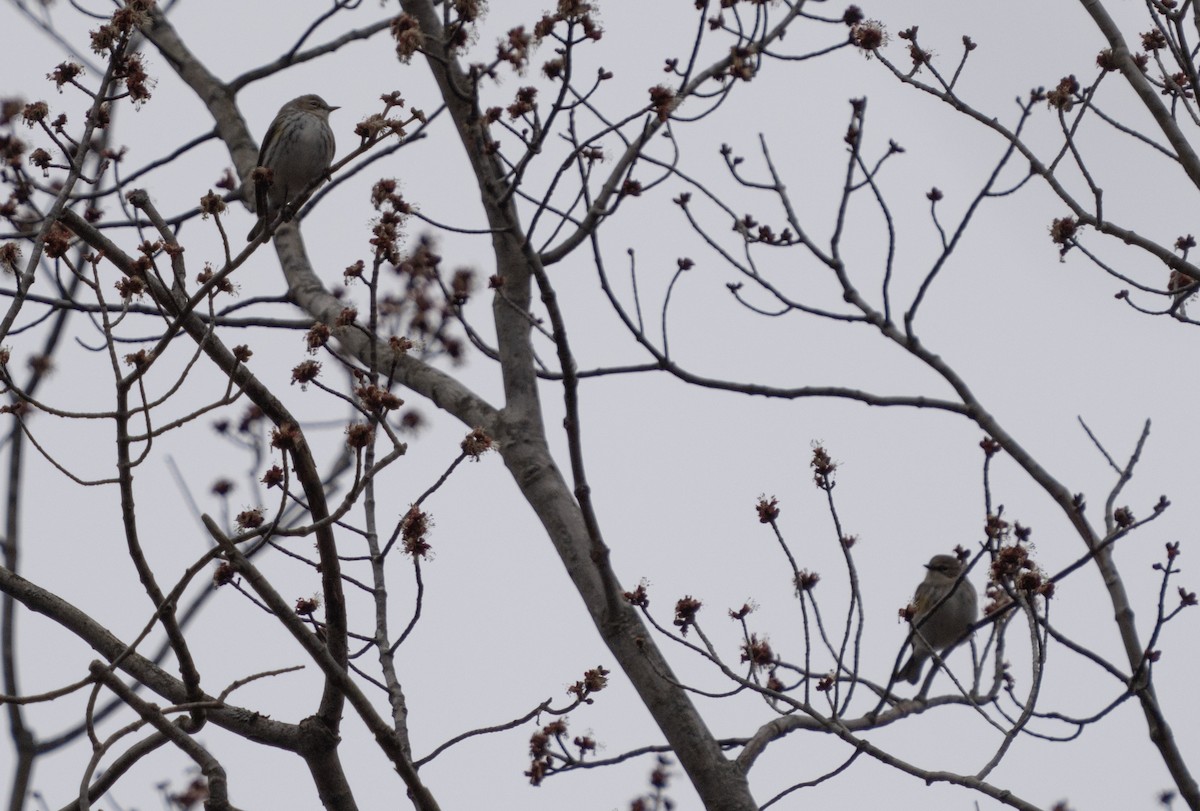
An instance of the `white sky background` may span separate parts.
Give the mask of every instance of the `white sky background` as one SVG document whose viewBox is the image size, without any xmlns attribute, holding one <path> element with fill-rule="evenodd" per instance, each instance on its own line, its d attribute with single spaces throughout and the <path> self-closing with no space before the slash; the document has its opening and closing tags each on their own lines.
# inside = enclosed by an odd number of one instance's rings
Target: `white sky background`
<svg viewBox="0 0 1200 811">
<path fill-rule="evenodd" d="M 779 496 L 782 525 L 800 565 L 823 574 L 818 591 L 830 622 L 844 615 L 841 551 L 808 467 L 811 441 L 821 440 L 841 464 L 835 493 L 845 530 L 860 537 L 855 550 L 868 613 L 864 674 L 884 680 L 905 633 L 896 619 L 932 554 L 983 540 L 980 431 L 952 415 L 820 401 L 775 402 L 690 389 L 660 374 L 584 382 L 583 434 L 596 505 L 618 574 L 628 589 L 647 577 L 655 614 L 668 625 L 674 600 L 689 593 L 706 602 L 700 621 L 736 662 L 737 631 L 724 612 L 753 598 L 762 608 L 750 619 L 787 661 L 802 660 L 800 620 L 784 557 L 753 511 L 759 493 Z M 1020 194 L 986 203 L 920 312 L 922 341 L 956 367 L 995 416 L 1072 492 L 1085 492 L 1095 522 L 1114 478 L 1075 420 L 1081 414 L 1119 460 L 1126 458 L 1146 417 L 1155 423 L 1142 463 L 1122 499 L 1141 518 L 1163 492 L 1175 502 L 1165 517 L 1126 541 L 1118 555 L 1144 631 L 1153 615 L 1163 543 L 1183 540 L 1183 584 L 1190 587 L 1197 436 L 1184 403 L 1195 402 L 1196 330 L 1136 313 L 1112 297 L 1123 287 L 1072 253 L 1062 265 L 1046 229 L 1065 209 L 1034 181 Z M 571 716 L 572 734 L 591 732 L 611 755 L 661 739 L 587 619 L 544 535 L 495 454 L 462 468 L 427 505 L 436 522 L 423 619 L 402 667 L 418 753 L 464 730 L 516 718 L 599 664 L 614 670 L 611 688 Z M 864 154 L 871 160 L 893 138 L 908 151 L 890 159 L 881 181 L 899 230 L 894 300 L 905 302 L 939 247 L 924 192 L 942 188 L 941 223 L 951 229 L 1005 146 L 997 137 L 930 98 L 898 85 L 881 65 L 847 49 L 825 59 L 768 68 L 705 122 L 676 129 L 688 172 L 713 184 L 731 208 L 775 225 L 782 220 L 771 200 L 728 183 L 716 149 L 727 142 L 759 179 L 758 134 L 763 134 L 810 231 L 827 240 L 843 174 L 850 97 L 869 98 Z M 677 360 L 700 374 L 778 385 L 854 385 L 876 392 L 948 396 L 948 389 L 869 329 L 793 316 L 768 321 L 745 312 L 724 289 L 736 275 L 682 225 L 675 180 L 624 207 L 604 233 L 608 273 L 627 291 L 627 248 L 636 249 L 643 305 L 651 322 L 680 255 L 697 264 L 676 287 L 668 322 Z M 895 32 L 914 23 L 947 72 L 966 33 L 979 44 L 958 87 L 979 109 L 1011 126 L 1018 98 L 1071 72 L 1089 82 L 1102 41 L 1078 3 L 1029 0 L 995 3 L 914 1 L 862 7 L 894 34 L 888 57 L 908 64 Z M 95 613 L 128 639 L 152 611 L 126 561 L 114 490 L 75 488 L 30 451 L 22 574 Z M 1076 808 L 1150 808 L 1168 781 L 1132 701 L 1069 745 L 1022 739 L 989 780 L 1045 807 L 1065 798 Z M 451 750 L 421 772 L 442 807 L 623 808 L 646 787 L 650 760 L 552 778 L 536 790 L 526 784 L 528 726 Z M 437 97 L 423 62 L 398 65 L 384 36 L 246 88 L 238 99 L 257 138 L 283 101 L 310 91 L 343 108 L 334 115 L 341 155 L 354 144 L 353 123 L 377 109 L 378 94 L 398 89 L 413 106 L 432 111 Z M 219 475 L 238 479 L 234 508 L 256 503 L 243 472 L 251 463 L 201 428 L 166 439 L 138 477 L 143 540 L 168 580 L 208 544 L 164 466 L 171 453 L 205 511 L 220 511 L 207 489 Z M 601 65 L 617 74 L 596 99 L 614 117 L 636 110 L 663 75 L 662 59 L 685 56 L 693 36 L 691 2 L 602 3 L 605 40 L 582 53 L 581 76 Z M 1195 189 L 1180 185 L 1167 162 L 1089 120 L 1080 134 L 1112 219 L 1166 244 L 1195 230 Z M 187 45 L 225 79 L 284 53 L 326 2 L 181 2 L 171 18 Z M 304 662 L 302 651 L 272 622 L 231 591 L 219 594 L 192 632 L 208 691 L 255 672 Z M 400 177 L 406 198 L 435 220 L 482 228 L 477 195 L 448 120 L 368 174 Z M 847 774 L 775 807 L 1000 808 L 962 789 L 924 784 L 862 758 Z M 587 248 L 552 269 L 581 369 L 643 360 L 602 298 Z M 149 104 L 117 113 L 116 141 L 129 147 L 125 173 L 211 126 L 205 111 L 152 49 L 147 64 L 159 83 Z M 972 773 L 988 760 L 1000 736 L 967 711 L 952 708 L 865 736 L 922 766 Z M 244 808 L 317 808 L 299 759 L 244 744 L 210 725 L 201 736 L 229 771 L 232 801 Z M 329 285 L 369 249 L 365 178 L 338 188 L 303 225 L 309 253 Z M 81 99 L 43 80 L 64 56 L 5 4 L 0 94 L 46 99 L 80 119 Z M 1008 458 L 994 464 L 993 494 L 1009 516 L 1033 527 L 1039 562 L 1053 573 L 1084 551 L 1068 524 Z M 1197 754 L 1194 619 L 1186 615 L 1164 633 L 1158 691 L 1184 753 Z M 430 422 L 386 481 L 397 517 L 451 462 L 466 428 L 417 403 Z M 28 693 L 79 679 L 91 657 L 48 622 L 20 614 L 22 685 Z M 847 758 L 846 746 L 827 736 L 796 734 L 772 746 L 750 774 L 758 802 Z M 1110 604 L 1091 569 L 1063 584 L 1050 609 L 1057 626 L 1120 662 Z M 248 333 L 253 369 L 311 420 L 343 420 L 341 405 L 288 385 L 291 367 L 304 358 L 302 340 Z M 1054 645 L 1040 709 L 1087 716 L 1111 700 L 1117 689 Z M 66 409 L 112 405 L 106 364 L 74 345 L 63 349 L 43 397 Z M 144 183 L 164 213 L 191 208 L 230 162 L 212 143 Z M 362 809 L 407 807 L 402 785 L 350 717 L 344 756 Z M 294 722 L 315 707 L 316 668 L 247 686 L 230 700 Z M 108 476 L 112 454 L 93 424 L 63 424 L 36 418 L 38 435 L 84 477 Z M 875 297 L 885 231 L 865 196 L 854 206 L 846 250 L 862 290 Z M 154 807 L 154 783 L 183 779 L 184 759 L 160 752 L 120 783 L 113 797 L 124 807 Z M 771 257 L 773 279 L 834 308 L 828 273 L 794 249 Z M 55 809 L 74 793 L 86 752 L 77 748 L 40 762 L 35 784 Z M 479 33 L 477 59 L 488 58 L 506 28 L 534 23 L 547 2 L 497 1 Z M 708 702 L 708 721 L 719 736 L 748 736 L 772 715 L 759 701 Z M 481 283 L 492 273 L 486 237 L 440 238 L 444 269 L 473 266 Z M 266 248 L 234 276 L 245 298 L 283 289 L 274 254 Z M 211 222 L 192 222 L 182 232 L 191 274 L 220 257 Z M 29 710 L 29 724 L 46 737 L 77 717 L 83 697 Z M 460 371 L 469 386 L 499 404 L 499 370 L 476 353 Z M 1147 284 L 1166 284 L 1161 267 L 1106 242 L 1103 255 Z M 719 676 L 662 641 L 679 672 L 703 690 L 726 689 Z M 844 33 L 797 26 L 784 45 L 797 53 Z M 317 589 L 311 574 L 277 562 L 267 568 L 302 596 Z M 369 2 L 311 40 L 394 13 Z M 405 621 L 412 580 L 397 566 L 389 583 L 400 623 Z M 62 2 L 50 9 L 80 49 L 87 46 L 77 16 Z M 1043 106 L 1030 130 L 1043 149 L 1058 126 Z M 1019 690 L 1030 680 L 1015 627 L 1009 642 Z M 670 794 L 684 810 L 699 806 L 678 768 Z M 547 385 L 543 403 L 551 430 L 561 422 L 561 394 Z M 237 245 L 253 220 L 238 206 L 225 219 Z M 508 104 L 525 79 L 506 75 L 489 103 Z M 1113 76 L 1102 104 L 1112 113 L 1131 100 Z M 0 789 L 7 795 L 10 742 L 0 737 Z M 491 297 L 481 290 L 471 308 L 485 332 Z M 18 364 L 40 344 L 27 337 L 10 340 Z M 1140 3 L 1111 0 L 1109 12 L 1136 20 Z M 727 239 L 730 224 L 709 211 L 713 237 Z M 211 395 L 202 378 L 181 411 Z M 551 433 L 561 467 L 568 467 L 561 434 Z"/>
</svg>

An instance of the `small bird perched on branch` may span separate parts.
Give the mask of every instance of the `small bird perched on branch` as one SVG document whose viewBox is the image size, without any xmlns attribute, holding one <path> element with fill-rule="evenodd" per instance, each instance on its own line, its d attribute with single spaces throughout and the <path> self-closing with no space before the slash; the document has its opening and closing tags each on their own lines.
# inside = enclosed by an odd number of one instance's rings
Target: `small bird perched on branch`
<svg viewBox="0 0 1200 811">
<path fill-rule="evenodd" d="M 964 639 L 978 615 L 977 592 L 966 578 L 959 579 L 965 566 L 956 555 L 941 554 L 933 557 L 926 567 L 928 571 L 924 580 L 917 588 L 912 602 L 911 635 L 912 653 L 909 659 L 896 673 L 896 678 L 914 684 L 919 681 L 924 664 L 932 655 L 933 649 L 941 653 Z"/>
<path fill-rule="evenodd" d="M 331 165 L 336 148 L 334 134 L 329 122 L 329 113 L 340 108 L 327 104 L 319 95 L 309 94 L 291 100 L 282 107 L 269 127 L 262 143 L 253 179 L 258 220 L 246 239 L 251 243 L 261 237 L 267 226 L 283 209 L 290 219 L 291 210 L 305 190 L 324 175 Z"/>
</svg>

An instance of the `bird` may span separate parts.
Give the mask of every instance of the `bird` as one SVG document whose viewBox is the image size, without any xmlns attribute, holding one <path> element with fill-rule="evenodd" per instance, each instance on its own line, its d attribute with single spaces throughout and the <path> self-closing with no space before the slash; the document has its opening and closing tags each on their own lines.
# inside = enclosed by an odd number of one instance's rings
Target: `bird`
<svg viewBox="0 0 1200 811">
<path fill-rule="evenodd" d="M 283 105 L 269 127 L 261 145 L 257 167 L 270 169 L 270 183 L 260 177 L 254 180 L 254 190 L 258 221 L 247 236 L 247 242 L 253 242 L 262 236 L 268 224 L 284 209 L 286 216 L 306 190 L 326 174 L 332 162 L 336 147 L 334 134 L 329 122 L 330 113 L 340 108 L 328 104 L 318 95 L 308 94 L 297 97 Z"/>
<path fill-rule="evenodd" d="M 940 554 L 934 556 L 926 566 L 927 574 L 916 590 L 912 602 L 911 635 L 912 653 L 908 660 L 896 673 L 896 678 L 914 684 L 919 681 L 924 664 L 932 655 L 933 650 L 943 652 L 964 639 L 978 615 L 978 598 L 975 589 L 965 577 L 960 578 L 964 570 L 964 564 L 956 555 Z"/>
</svg>

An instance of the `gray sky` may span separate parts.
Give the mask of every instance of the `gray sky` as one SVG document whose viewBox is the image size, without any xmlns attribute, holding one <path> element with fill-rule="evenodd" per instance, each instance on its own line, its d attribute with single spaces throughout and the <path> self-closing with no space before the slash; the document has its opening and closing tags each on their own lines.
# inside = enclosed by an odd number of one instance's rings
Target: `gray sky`
<svg viewBox="0 0 1200 811">
<path fill-rule="evenodd" d="M 807 468 L 811 442 L 821 441 L 841 464 L 834 496 L 855 548 L 867 615 L 864 675 L 884 680 L 906 632 L 896 619 L 932 554 L 983 540 L 980 431 L 959 417 L 830 401 L 769 401 L 687 388 L 661 374 L 585 381 L 582 431 L 595 499 L 617 573 L 628 589 L 647 578 L 656 617 L 669 625 L 673 601 L 687 593 L 704 600 L 703 627 L 736 663 L 739 630 L 724 614 L 751 598 L 761 607 L 750 619 L 785 660 L 802 661 L 800 618 L 784 557 L 753 511 L 760 493 L 780 498 L 781 524 L 800 566 L 820 572 L 822 611 L 835 624 L 844 614 L 845 580 L 832 522 Z M 1138 314 L 1113 297 L 1123 287 L 1073 252 L 1062 264 L 1046 229 L 1065 209 L 1034 181 L 1019 194 L 986 202 L 920 312 L 922 341 L 955 367 L 1003 425 L 1100 518 L 1113 475 L 1075 420 L 1082 416 L 1119 461 L 1128 455 L 1146 418 L 1154 427 L 1137 473 L 1121 498 L 1141 518 L 1164 492 L 1174 506 L 1117 553 L 1144 633 L 1153 617 L 1163 543 L 1183 540 L 1185 575 L 1197 517 L 1193 403 L 1196 330 Z M 436 522 L 423 621 L 402 664 L 416 749 L 422 753 L 462 731 L 518 717 L 598 664 L 616 671 L 539 527 L 495 454 L 462 468 L 427 505 Z M 892 78 L 880 64 L 848 49 L 823 59 L 769 68 L 703 123 L 677 128 L 686 171 L 713 184 L 729 207 L 775 224 L 782 218 L 771 200 L 728 183 L 717 149 L 729 143 L 748 175 L 765 178 L 758 139 L 763 136 L 811 233 L 827 240 L 844 171 L 848 98 L 868 98 L 865 156 L 879 156 L 892 138 L 907 151 L 890 159 L 880 179 L 899 232 L 894 288 L 901 303 L 914 291 L 939 249 L 924 193 L 941 188 L 940 222 L 952 229 L 1005 146 L 994 134 Z M 655 315 L 679 256 L 697 263 L 675 288 L 668 323 L 675 358 L 699 374 L 783 386 L 847 384 L 882 394 L 950 395 L 947 387 L 864 325 L 833 324 L 796 315 L 766 320 L 741 309 L 724 287 L 738 277 L 688 229 L 672 199 L 686 186 L 676 180 L 623 206 L 603 237 L 607 269 L 629 301 L 627 249 L 636 250 L 642 304 Z M 893 33 L 888 58 L 908 64 L 896 32 L 912 24 L 948 74 L 967 33 L 978 43 L 958 87 L 977 108 L 1011 126 L 1018 98 L 1071 72 L 1089 82 L 1102 41 L 1077 3 L 915 1 L 864 9 Z M 114 490 L 65 488 L 60 473 L 30 457 L 27 507 L 23 575 L 97 613 L 120 635 L 132 638 L 151 612 L 124 557 Z M 989 780 L 1045 807 L 1064 798 L 1075 808 L 1150 808 L 1168 780 L 1130 703 L 1068 745 L 1021 738 Z M 536 790 L 526 785 L 528 726 L 453 749 L 421 772 L 443 807 L 621 808 L 646 787 L 649 760 L 555 777 Z M 397 65 L 389 41 L 380 37 L 249 87 L 238 98 L 257 138 L 286 99 L 316 91 L 334 105 L 340 156 L 354 144 L 353 123 L 376 109 L 378 94 L 398 89 L 412 106 L 432 110 L 437 96 L 423 64 Z M 1194 195 L 1167 161 L 1088 120 L 1080 135 L 1112 219 L 1165 244 L 1194 229 Z M 237 477 L 250 463 L 200 429 L 165 441 L 140 475 L 142 532 L 163 571 L 185 566 L 207 546 L 163 460 L 172 454 L 205 511 L 219 509 L 207 489 L 218 475 Z M 663 81 L 662 58 L 684 55 L 693 37 L 688 4 L 608 2 L 600 6 L 606 36 L 579 71 L 613 70 L 596 102 L 615 116 L 638 109 L 649 87 Z M 180 2 L 172 20 L 189 46 L 225 79 L 277 57 L 328 2 Z M 206 685 L 305 661 L 300 648 L 232 591 L 218 596 L 195 629 Z M 478 199 L 448 120 L 375 171 L 401 178 L 405 196 L 434 220 L 481 228 Z M 866 736 L 923 767 L 974 773 L 992 756 L 1000 735 L 967 710 L 947 709 Z M 551 269 L 582 368 L 646 360 L 604 302 L 587 250 Z M 962 789 L 931 787 L 863 758 L 845 775 L 779 803 L 779 809 L 836 803 L 918 809 L 1001 807 Z M 211 126 L 207 113 L 152 51 L 155 97 L 140 110 L 120 109 L 115 140 L 129 147 L 126 172 Z M 317 808 L 297 759 L 242 743 L 211 726 L 202 737 L 229 769 L 233 801 L 243 808 Z M 364 178 L 337 188 L 303 225 L 313 263 L 331 286 L 368 247 L 370 211 Z M 1068 523 L 1008 458 L 996 459 L 991 490 L 1007 516 L 1033 527 L 1038 562 L 1052 573 L 1084 552 Z M 46 99 L 79 117 L 82 99 L 45 81 L 61 54 L 7 3 L 1 12 L 11 45 L 0 52 L 0 94 Z M 592 733 L 610 756 L 661 738 L 617 671 L 609 689 L 571 716 L 571 734 Z M 1118 662 L 1121 654 L 1102 582 L 1088 569 L 1064 583 L 1050 608 L 1055 626 Z M 1199 751 L 1188 615 L 1166 628 L 1155 677 L 1184 752 Z M 831 737 L 797 734 L 772 746 L 751 774 L 758 801 L 836 765 L 851 752 Z M 454 458 L 465 428 L 417 404 L 431 421 L 387 483 L 399 516 Z M 22 683 L 31 693 L 81 677 L 90 658 L 50 623 L 21 614 Z M 1100 710 L 1119 689 L 1053 645 L 1039 709 L 1083 716 Z M 342 420 L 342 406 L 287 383 L 304 347 L 295 339 L 250 334 L 256 371 L 308 419 Z M 230 163 L 210 144 L 146 183 L 164 212 L 193 206 Z M 364 808 L 404 807 L 403 788 L 354 719 L 347 720 L 347 764 Z M 75 346 L 65 350 L 43 396 L 66 409 L 111 406 L 104 366 Z M 865 196 L 852 206 L 845 254 L 863 291 L 876 298 L 886 232 Z M 312 669 L 246 686 L 234 699 L 285 721 L 310 713 L 318 674 Z M 112 453 L 95 446 L 95 426 L 36 418 L 38 436 L 86 477 L 108 476 Z M 771 278 L 808 304 L 839 306 L 826 269 L 792 249 L 769 257 Z M 151 807 L 155 782 L 182 779 L 183 758 L 161 752 L 120 784 L 114 796 L 125 807 Z M 772 716 L 760 700 L 700 701 L 718 736 L 747 736 Z M 70 798 L 88 754 L 76 747 L 40 764 L 36 782 L 53 808 Z M 495 2 L 477 38 L 478 60 L 490 57 L 497 36 L 517 22 L 531 26 L 546 2 Z M 439 236 L 444 268 L 475 267 L 482 282 L 492 272 L 486 237 Z M 234 277 L 244 298 L 283 290 L 273 251 L 264 249 Z M 1162 267 L 1090 233 L 1106 260 L 1148 285 L 1165 285 Z M 679 673 L 702 690 L 728 689 L 719 674 L 663 641 Z M 221 257 L 211 222 L 183 229 L 192 269 Z M 499 402 L 499 370 L 477 353 L 458 372 L 474 390 Z M 79 715 L 82 697 L 28 710 L 32 725 L 46 735 Z M 1034 147 L 1052 149 L 1057 123 L 1040 105 L 1028 130 Z M 1015 627 L 1009 641 L 1018 691 L 1029 688 L 1028 647 Z M 798 26 L 784 46 L 795 53 L 842 35 Z M 318 588 L 310 574 L 280 564 L 271 572 L 301 595 Z M 1112 76 L 1100 103 L 1111 113 L 1130 108 L 1131 97 Z M 69 5 L 50 8 L 77 48 L 87 44 Z M 495 105 L 537 78 L 536 69 L 492 89 Z M 680 809 L 698 806 L 678 768 L 670 793 Z M 561 393 L 545 387 L 546 425 L 561 425 Z M 392 12 L 368 2 L 342 24 L 358 26 Z M 402 616 L 412 584 L 398 567 L 390 584 Z M 469 309 L 485 334 L 491 298 L 482 290 Z M 729 223 L 708 209 L 712 237 L 731 245 Z M 226 223 L 239 240 L 252 216 L 235 206 Z M 36 342 L 16 337 L 9 342 L 21 364 Z M 239 479 L 234 507 L 255 502 L 245 479 Z M 1112 14 L 1136 15 L 1138 3 L 1110 2 Z M 1019 181 L 1025 165 L 1016 160 L 1004 177 Z M 0 764 L 9 762 L 10 742 L 0 739 Z M 562 434 L 551 436 L 566 468 Z"/>
</svg>

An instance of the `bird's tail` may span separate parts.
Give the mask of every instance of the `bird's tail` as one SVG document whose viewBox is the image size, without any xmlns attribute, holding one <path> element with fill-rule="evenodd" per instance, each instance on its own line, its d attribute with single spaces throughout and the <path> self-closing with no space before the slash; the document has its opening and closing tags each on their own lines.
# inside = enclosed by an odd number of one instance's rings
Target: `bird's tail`
<svg viewBox="0 0 1200 811">
<path fill-rule="evenodd" d="M 927 656 L 919 656 L 914 652 L 903 666 L 896 672 L 896 679 L 906 681 L 911 684 L 915 684 L 919 681 L 925 660 Z"/>
</svg>

